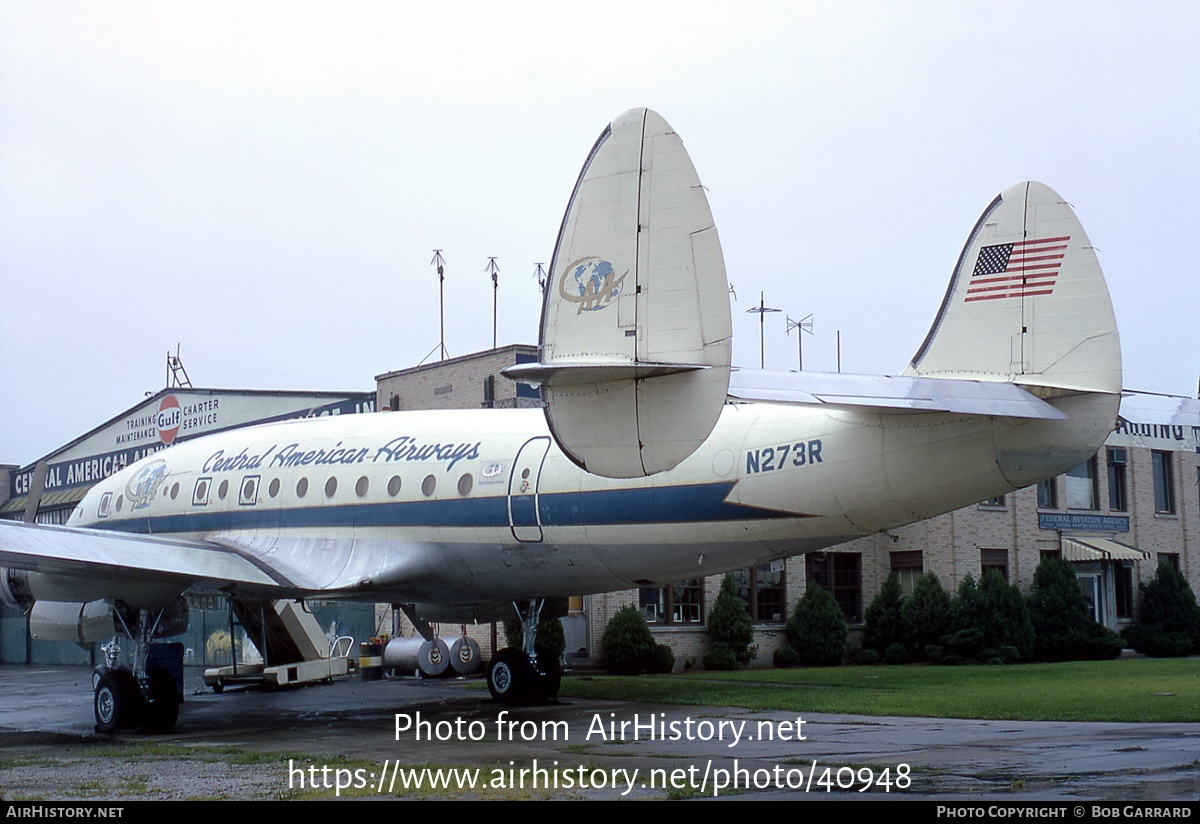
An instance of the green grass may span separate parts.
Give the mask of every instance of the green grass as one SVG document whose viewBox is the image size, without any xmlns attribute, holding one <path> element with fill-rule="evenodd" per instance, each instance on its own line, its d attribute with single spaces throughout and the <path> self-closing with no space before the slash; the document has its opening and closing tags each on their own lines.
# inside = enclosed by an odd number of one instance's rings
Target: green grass
<svg viewBox="0 0 1200 824">
<path fill-rule="evenodd" d="M 560 695 L 629 701 L 745 707 L 749 709 L 951 718 L 1155 722 L 1200 722 L 1200 659 L 1124 659 L 1114 661 L 1004 666 L 880 666 L 746 670 L 730 673 L 686 673 L 673 675 L 631 677 L 601 676 L 564 678 Z"/>
</svg>

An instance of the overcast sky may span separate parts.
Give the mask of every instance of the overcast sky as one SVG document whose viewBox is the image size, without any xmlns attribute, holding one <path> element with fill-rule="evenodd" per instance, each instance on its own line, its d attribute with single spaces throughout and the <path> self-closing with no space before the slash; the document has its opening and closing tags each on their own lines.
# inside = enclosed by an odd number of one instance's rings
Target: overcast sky
<svg viewBox="0 0 1200 824">
<path fill-rule="evenodd" d="M 844 371 L 897 373 L 906 365 L 932 320 L 967 232 L 994 195 L 1021 179 L 1040 179 L 1073 203 L 1106 271 L 1121 331 L 1127 388 L 1195 395 L 1200 365 L 1196 236 L 1200 214 L 1200 5 L 1193 2 L 706 3 L 702 2 L 176 3 L 0 2 L 0 463 L 27 464 L 165 386 L 165 354 L 178 344 L 194 384 L 205 387 L 372 390 L 376 374 L 417 364 L 438 344 L 438 295 L 431 250 L 441 247 L 447 260 L 446 345 L 454 356 L 491 346 L 490 255 L 500 263 L 499 342 L 536 342 L 540 298 L 533 276 L 535 262 L 549 262 L 561 215 L 586 153 L 605 124 L 634 105 L 655 108 L 679 131 L 707 189 L 734 287 L 735 364 L 758 364 L 757 294 L 785 312 L 767 318 L 767 368 L 795 368 L 797 338 L 785 334 L 784 316 L 814 315 L 815 335 L 804 339 L 806 368 L 834 370 L 836 330 L 841 330 Z"/>
</svg>

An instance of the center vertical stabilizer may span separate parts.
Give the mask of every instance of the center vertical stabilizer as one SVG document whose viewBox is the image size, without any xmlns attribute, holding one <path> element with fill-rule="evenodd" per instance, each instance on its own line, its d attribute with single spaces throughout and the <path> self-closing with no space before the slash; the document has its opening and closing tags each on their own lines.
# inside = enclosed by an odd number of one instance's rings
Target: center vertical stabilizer
<svg viewBox="0 0 1200 824">
<path fill-rule="evenodd" d="M 723 256 L 709 206 L 695 169 L 677 134 L 656 112 L 639 108 L 622 114 L 602 132 L 580 173 L 560 230 L 544 298 L 539 363 L 505 369 L 507 377 L 541 384 L 551 431 L 563 452 L 589 472 L 611 477 L 639 477 L 672 468 L 693 452 L 711 432 L 727 396 L 732 330 Z"/>
</svg>

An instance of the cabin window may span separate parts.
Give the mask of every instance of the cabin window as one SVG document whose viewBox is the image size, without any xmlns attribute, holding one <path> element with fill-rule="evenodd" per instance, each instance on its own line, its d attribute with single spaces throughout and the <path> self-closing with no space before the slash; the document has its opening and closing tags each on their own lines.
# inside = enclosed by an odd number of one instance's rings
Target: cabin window
<svg viewBox="0 0 1200 824">
<path fill-rule="evenodd" d="M 338 483 L 336 477 L 331 476 L 327 480 L 324 489 L 325 494 L 327 498 L 332 498 L 336 492 Z"/>
<path fill-rule="evenodd" d="M 366 496 L 369 490 L 369 480 L 367 476 L 361 476 L 358 480 L 355 487 L 356 495 L 361 498 Z"/>
<path fill-rule="evenodd" d="M 170 497 L 173 501 L 177 498 L 180 487 L 178 481 L 172 485 L 170 492 Z"/>
<path fill-rule="evenodd" d="M 461 496 L 466 496 L 470 494 L 473 488 L 473 477 L 469 472 L 460 477 L 458 484 L 458 491 Z"/>
<path fill-rule="evenodd" d="M 427 475 L 422 482 L 422 492 L 427 498 L 433 495 L 436 489 L 436 478 L 432 475 Z"/>
<path fill-rule="evenodd" d="M 259 485 L 260 476 L 247 476 L 243 478 L 239 494 L 239 505 L 250 506 L 257 504 L 257 496 Z"/>
<path fill-rule="evenodd" d="M 116 502 L 115 508 L 117 512 L 121 511 L 123 507 L 123 496 L 118 496 Z"/>
<path fill-rule="evenodd" d="M 218 488 L 218 496 L 222 501 L 226 498 L 228 491 L 229 484 L 227 480 L 223 480 L 220 484 Z"/>
<path fill-rule="evenodd" d="M 388 487 L 388 492 L 389 496 L 393 497 L 397 496 L 401 489 L 402 484 L 400 476 L 394 476 L 389 480 Z"/>
<path fill-rule="evenodd" d="M 211 477 L 203 477 L 197 479 L 193 494 L 193 500 L 192 502 L 194 506 L 205 506 L 208 504 L 211 487 Z"/>
<path fill-rule="evenodd" d="M 296 491 L 297 497 L 304 498 L 308 490 L 308 482 L 307 478 L 302 478 L 297 482 Z"/>
<path fill-rule="evenodd" d="M 269 495 L 273 498 L 277 496 L 280 490 L 280 482 L 278 478 L 274 478 L 271 482 L 269 486 Z"/>
</svg>

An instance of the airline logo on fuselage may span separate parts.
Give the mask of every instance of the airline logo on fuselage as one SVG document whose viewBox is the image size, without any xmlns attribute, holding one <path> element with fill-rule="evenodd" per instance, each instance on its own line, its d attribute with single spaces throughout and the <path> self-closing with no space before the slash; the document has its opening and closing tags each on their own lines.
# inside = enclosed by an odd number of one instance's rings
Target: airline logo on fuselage
<svg viewBox="0 0 1200 824">
<path fill-rule="evenodd" d="M 132 509 L 140 509 L 146 507 L 154 498 L 158 489 L 167 476 L 168 472 L 165 461 L 159 459 L 149 463 L 132 475 L 126 485 L 126 497 L 130 504 Z"/>
<path fill-rule="evenodd" d="M 225 450 L 217 450 L 206 459 L 202 467 L 204 473 L 213 472 L 252 470 L 263 468 L 288 468 L 305 466 L 352 465 L 406 461 L 434 461 L 446 463 L 445 470 L 449 471 L 461 460 L 478 459 L 481 442 L 423 442 L 411 436 L 400 436 L 376 447 L 346 446 L 340 441 L 333 445 L 316 448 L 306 448 L 297 442 L 287 444 L 281 447 L 277 444 L 251 450 L 245 447 L 235 454 L 226 454 Z"/>
<path fill-rule="evenodd" d="M 562 299 L 577 305 L 577 314 L 587 311 L 595 311 L 604 309 L 616 300 L 628 271 L 618 276 L 612 263 L 597 257 L 586 257 L 574 261 L 566 267 L 559 282 L 559 291 Z"/>
</svg>

